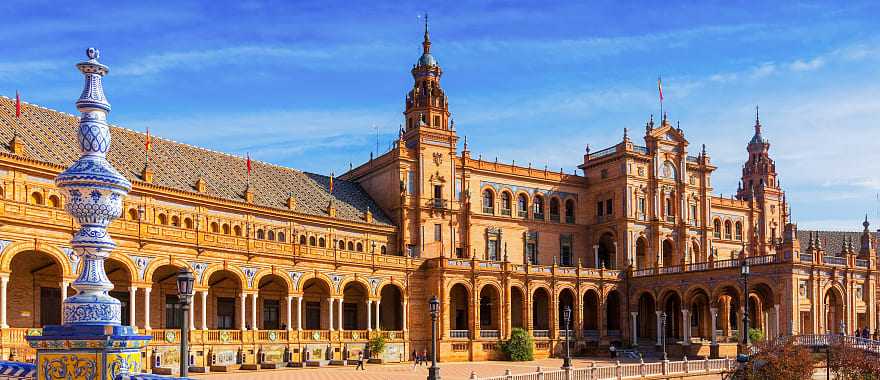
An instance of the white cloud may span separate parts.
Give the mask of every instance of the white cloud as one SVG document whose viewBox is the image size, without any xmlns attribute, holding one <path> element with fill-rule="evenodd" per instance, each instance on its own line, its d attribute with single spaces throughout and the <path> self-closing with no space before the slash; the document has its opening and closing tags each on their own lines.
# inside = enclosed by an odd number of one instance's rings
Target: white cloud
<svg viewBox="0 0 880 380">
<path fill-rule="evenodd" d="M 798 72 L 803 71 L 812 71 L 821 68 L 825 63 L 825 59 L 822 57 L 817 57 L 808 61 L 800 60 L 800 59 L 793 62 L 789 65 L 790 70 Z"/>
</svg>

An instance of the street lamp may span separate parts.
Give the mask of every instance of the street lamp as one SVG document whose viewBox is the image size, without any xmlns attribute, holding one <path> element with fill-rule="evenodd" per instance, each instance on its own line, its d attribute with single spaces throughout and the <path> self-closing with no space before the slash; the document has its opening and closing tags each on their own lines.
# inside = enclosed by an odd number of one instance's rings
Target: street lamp
<svg viewBox="0 0 880 380">
<path fill-rule="evenodd" d="M 750 267 L 747 258 L 743 257 L 741 264 L 741 274 L 743 281 L 744 291 L 743 289 L 744 299 L 744 306 L 743 327 L 742 338 L 743 349 L 746 350 L 749 345 L 749 295 L 748 278 L 750 274 Z"/>
<path fill-rule="evenodd" d="M 188 373 L 189 355 L 188 339 L 189 325 L 189 320 L 188 313 L 190 309 L 191 296 L 193 295 L 194 275 L 188 268 L 184 268 L 179 271 L 177 278 L 178 295 L 180 299 L 183 319 L 180 337 L 180 377 L 187 377 Z"/>
<path fill-rule="evenodd" d="M 569 346 L 570 336 L 570 327 L 571 315 L 572 311 L 570 306 L 566 305 L 563 313 L 565 326 L 566 335 L 565 340 L 565 355 L 563 364 L 562 369 L 571 369 L 570 344 Z"/>
<path fill-rule="evenodd" d="M 432 357 L 432 364 L 428 371 L 428 380 L 441 380 L 440 369 L 437 365 L 437 337 L 436 333 L 437 329 L 437 321 L 439 314 L 439 299 L 433 295 L 429 302 L 429 308 L 431 316 L 432 329 L 431 333 L 432 349 L 431 355 Z"/>
<path fill-rule="evenodd" d="M 664 361 L 668 360 L 666 346 L 666 327 L 667 315 L 664 310 L 661 314 L 662 331 L 661 334 L 663 353 L 663 359 Z"/>
</svg>

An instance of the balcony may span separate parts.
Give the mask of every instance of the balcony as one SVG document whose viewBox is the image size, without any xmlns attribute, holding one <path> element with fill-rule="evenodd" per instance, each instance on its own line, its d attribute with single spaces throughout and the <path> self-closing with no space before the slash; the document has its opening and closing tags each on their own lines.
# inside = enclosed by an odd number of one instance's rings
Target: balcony
<svg viewBox="0 0 880 380">
<path fill-rule="evenodd" d="M 534 213 L 534 219 L 537 220 L 544 220 L 544 213 L 540 212 L 542 213 Z"/>
<path fill-rule="evenodd" d="M 440 198 L 433 198 L 429 200 L 429 206 L 435 209 L 448 209 L 448 200 Z"/>
<path fill-rule="evenodd" d="M 500 334 L 499 330 L 480 330 L 480 338 L 489 339 L 496 339 L 500 338 Z"/>
<path fill-rule="evenodd" d="M 499 211 L 501 211 L 501 215 L 506 216 L 511 216 L 512 212 L 512 210 L 510 209 L 505 209 L 503 208 Z"/>
<path fill-rule="evenodd" d="M 600 339 L 599 331 L 594 329 L 586 329 L 584 330 L 583 331 L 583 336 L 585 341 L 590 342 L 598 342 Z"/>
<path fill-rule="evenodd" d="M 532 333 L 533 337 L 538 338 L 549 338 L 550 334 L 549 330 L 533 330 Z"/>
<path fill-rule="evenodd" d="M 482 210 L 484 214 L 488 214 L 493 215 L 494 213 L 494 208 L 492 207 L 486 207 L 484 206 Z"/>
<path fill-rule="evenodd" d="M 865 259 L 856 259 L 855 263 L 857 267 L 869 268 L 869 260 Z"/>
<path fill-rule="evenodd" d="M 829 256 L 823 256 L 822 259 L 823 263 L 830 265 L 846 266 L 846 259 L 845 257 Z"/>
<path fill-rule="evenodd" d="M 566 220 L 565 218 L 566 223 L 570 224 L 574 224 L 575 223 L 575 219 L 573 215 L 566 215 Z"/>
<path fill-rule="evenodd" d="M 518 210 L 517 216 L 521 218 L 527 218 L 528 216 L 528 212 L 525 210 Z"/>
<path fill-rule="evenodd" d="M 449 333 L 450 338 L 457 339 L 468 339 L 470 338 L 470 334 L 469 330 L 450 330 Z"/>
<path fill-rule="evenodd" d="M 559 222 L 560 220 L 560 214 L 556 213 L 550 213 L 550 220 L 554 222 Z"/>
<path fill-rule="evenodd" d="M 675 216 L 673 215 L 667 215 L 665 218 L 666 222 L 669 223 L 675 223 Z"/>
</svg>

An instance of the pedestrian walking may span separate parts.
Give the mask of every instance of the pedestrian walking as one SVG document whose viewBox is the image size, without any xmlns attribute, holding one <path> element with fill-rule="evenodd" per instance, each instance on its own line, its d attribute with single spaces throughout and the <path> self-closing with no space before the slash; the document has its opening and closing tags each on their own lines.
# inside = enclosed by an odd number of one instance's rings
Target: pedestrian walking
<svg viewBox="0 0 880 380">
<path fill-rule="evenodd" d="M 365 370 L 364 363 L 364 355 L 362 350 L 358 355 L 358 361 L 357 365 L 356 370 L 360 369 L 361 370 Z"/>
<path fill-rule="evenodd" d="M 427 349 L 423 349 L 421 357 L 421 364 L 423 365 L 427 365 L 428 358 L 428 354 Z"/>
<path fill-rule="evenodd" d="M 416 350 L 413 350 L 411 354 L 411 359 L 413 363 L 412 368 L 413 371 L 419 363 L 419 361 L 418 354 Z"/>
</svg>

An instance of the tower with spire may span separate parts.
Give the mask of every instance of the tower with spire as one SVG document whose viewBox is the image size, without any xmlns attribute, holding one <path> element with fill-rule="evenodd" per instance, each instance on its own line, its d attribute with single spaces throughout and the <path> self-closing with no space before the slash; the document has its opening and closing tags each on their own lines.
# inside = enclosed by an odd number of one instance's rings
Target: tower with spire
<svg viewBox="0 0 880 380">
<path fill-rule="evenodd" d="M 449 125 L 449 119 L 448 100 L 443 90 L 440 86 L 440 79 L 443 73 L 436 58 L 432 55 L 428 19 L 425 14 L 424 38 L 422 44 L 423 49 L 422 54 L 411 70 L 414 81 L 413 87 L 406 96 L 405 104 L 406 132 L 409 132 L 424 128 L 428 128 L 446 131 L 450 130 Z"/>
<path fill-rule="evenodd" d="M 747 147 L 748 159 L 744 165 L 742 171 L 741 185 L 737 193 L 738 198 L 744 200 L 751 200 L 757 193 L 769 188 L 778 189 L 777 175 L 774 161 L 770 158 L 769 154 L 770 142 L 762 136 L 762 127 L 759 116 L 759 108 L 756 106 L 756 113 L 754 129 L 754 134 Z"/>
</svg>

